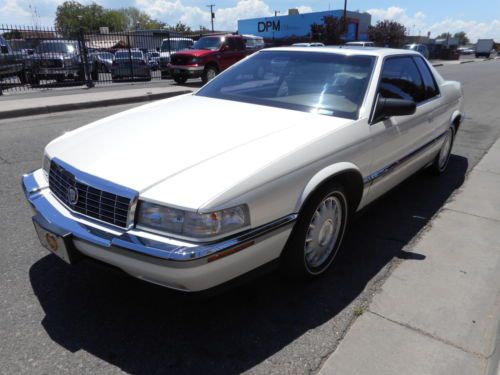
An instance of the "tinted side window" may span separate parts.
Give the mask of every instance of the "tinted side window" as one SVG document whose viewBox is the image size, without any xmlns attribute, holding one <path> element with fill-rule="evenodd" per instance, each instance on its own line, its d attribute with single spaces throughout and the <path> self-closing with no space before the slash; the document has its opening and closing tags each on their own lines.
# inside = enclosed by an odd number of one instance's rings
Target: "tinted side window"
<svg viewBox="0 0 500 375">
<path fill-rule="evenodd" d="M 235 38 L 227 38 L 227 43 L 229 50 L 234 51 L 240 50 L 239 40 L 238 40 Z"/>
<path fill-rule="evenodd" d="M 379 93 L 386 98 L 390 98 L 412 100 L 418 103 L 425 100 L 425 92 L 422 80 L 419 72 L 415 63 L 411 57 L 398 57 L 396 58 L 390 58 L 385 61 L 382 72 Z"/>
<path fill-rule="evenodd" d="M 436 83 L 434 78 L 428 66 L 421 57 L 414 57 L 415 61 L 422 76 L 425 89 L 425 99 L 427 100 L 433 98 L 439 94 L 439 90 Z"/>
</svg>

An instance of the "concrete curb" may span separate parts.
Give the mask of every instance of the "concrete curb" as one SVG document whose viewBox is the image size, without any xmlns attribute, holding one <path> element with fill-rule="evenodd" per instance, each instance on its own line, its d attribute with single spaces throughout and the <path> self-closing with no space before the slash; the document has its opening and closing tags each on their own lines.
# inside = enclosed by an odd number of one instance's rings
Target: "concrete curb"
<svg viewBox="0 0 500 375">
<path fill-rule="evenodd" d="M 441 63 L 440 63 L 438 64 L 433 64 L 433 67 L 440 67 L 445 65 Z"/>
<path fill-rule="evenodd" d="M 180 95 L 191 93 L 191 90 L 179 90 L 181 91 L 143 95 L 128 97 L 111 99 L 97 100 L 75 103 L 69 103 L 57 105 L 53 105 L 12 110 L 0 111 L 0 119 L 4 119 L 45 114 L 74 110 L 93 108 L 125 104 L 144 102 L 168 98 Z"/>
</svg>

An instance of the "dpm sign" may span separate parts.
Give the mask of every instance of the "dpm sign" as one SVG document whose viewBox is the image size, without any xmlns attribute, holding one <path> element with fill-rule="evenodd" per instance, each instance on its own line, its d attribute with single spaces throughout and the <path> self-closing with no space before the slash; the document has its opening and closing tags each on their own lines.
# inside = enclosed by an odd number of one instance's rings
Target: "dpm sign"
<svg viewBox="0 0 500 375">
<path fill-rule="evenodd" d="M 275 21 L 273 20 L 274 21 L 258 22 L 258 32 L 263 33 L 261 32 L 276 31 L 280 31 L 280 20 Z"/>
</svg>

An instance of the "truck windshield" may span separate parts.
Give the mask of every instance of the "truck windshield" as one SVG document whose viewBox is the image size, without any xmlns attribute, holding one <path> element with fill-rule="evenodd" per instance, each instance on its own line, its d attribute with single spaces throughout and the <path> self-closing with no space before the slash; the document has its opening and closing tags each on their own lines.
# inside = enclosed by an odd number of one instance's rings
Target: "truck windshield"
<svg viewBox="0 0 500 375">
<path fill-rule="evenodd" d="M 196 49 L 219 50 L 221 46 L 223 41 L 222 38 L 218 37 L 203 37 L 194 43 L 193 48 Z"/>
<path fill-rule="evenodd" d="M 161 48 L 161 52 L 167 52 L 178 51 L 191 48 L 193 44 L 193 40 L 179 40 L 171 39 L 170 41 L 165 39 L 162 43 Z"/>
<path fill-rule="evenodd" d="M 35 49 L 36 54 L 37 53 L 76 53 L 76 46 L 72 44 L 68 43 L 58 42 L 51 42 L 43 43 L 42 41 L 42 43 L 38 45 Z"/>
<path fill-rule="evenodd" d="M 199 90 L 196 95 L 201 96 L 263 105 L 353 119 L 357 119 L 360 106 L 364 99 L 367 87 L 371 77 L 375 60 L 374 56 L 353 55 L 349 56 L 331 53 L 283 51 L 263 51 L 255 54 L 221 75 Z"/>
</svg>

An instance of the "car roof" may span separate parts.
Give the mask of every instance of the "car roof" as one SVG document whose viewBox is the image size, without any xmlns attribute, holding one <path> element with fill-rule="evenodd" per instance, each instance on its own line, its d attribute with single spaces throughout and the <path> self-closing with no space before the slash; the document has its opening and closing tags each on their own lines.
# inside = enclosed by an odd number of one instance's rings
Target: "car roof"
<svg viewBox="0 0 500 375">
<path fill-rule="evenodd" d="M 168 41 L 170 39 L 170 40 L 179 41 L 193 41 L 193 39 L 185 37 L 170 37 L 170 38 L 166 38 L 162 40 L 164 41 Z"/>
<path fill-rule="evenodd" d="M 397 55 L 405 55 L 412 54 L 420 56 L 418 52 L 410 50 L 397 49 L 377 47 L 344 46 L 335 46 L 313 47 L 290 46 L 288 47 L 279 47 L 269 48 L 259 52 L 260 53 L 267 51 L 280 51 L 301 52 L 299 51 L 308 52 L 333 53 L 347 55 L 364 55 L 382 57 Z"/>
<path fill-rule="evenodd" d="M 40 45 L 42 43 L 63 43 L 68 44 L 68 43 L 72 44 L 76 44 L 78 42 L 75 40 L 69 40 L 55 39 L 52 39 L 48 40 L 44 40 L 40 41 Z"/>
</svg>

